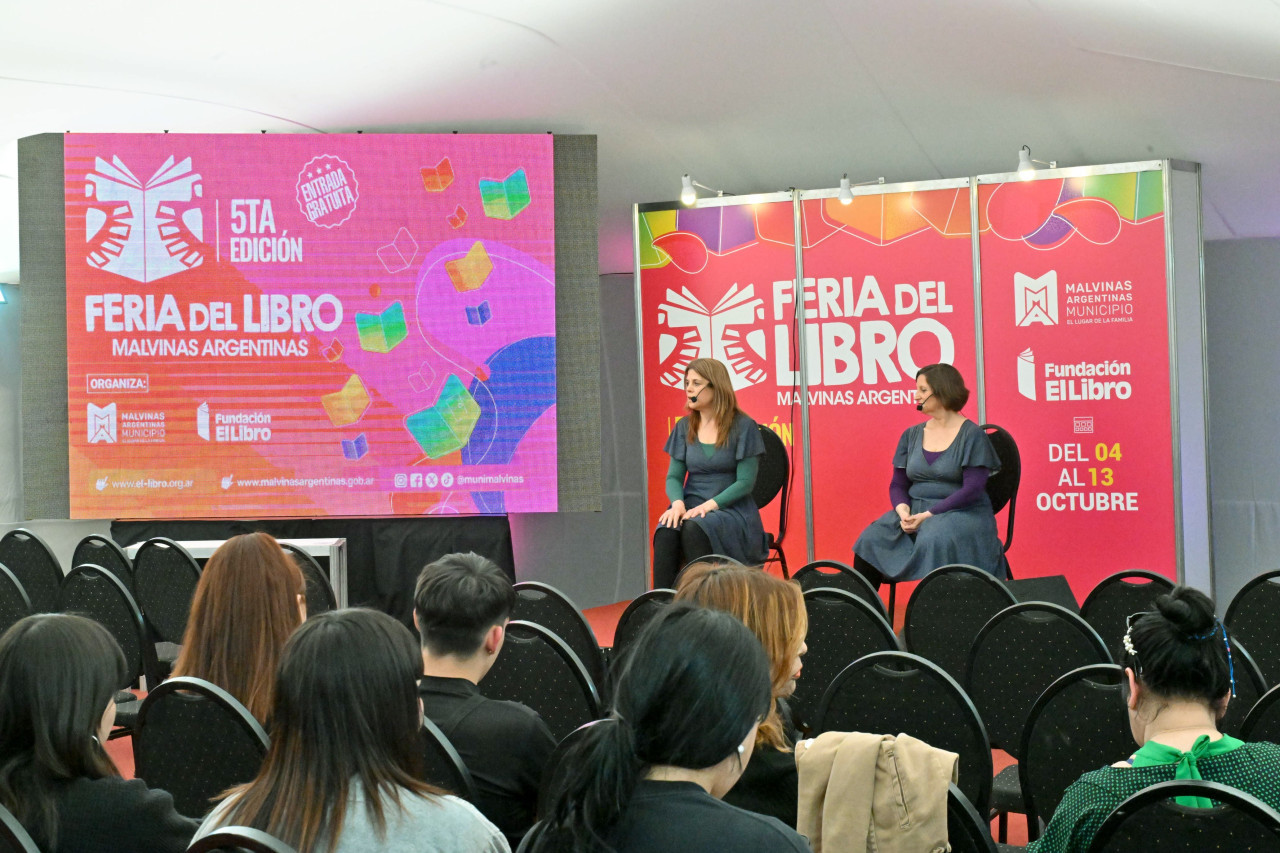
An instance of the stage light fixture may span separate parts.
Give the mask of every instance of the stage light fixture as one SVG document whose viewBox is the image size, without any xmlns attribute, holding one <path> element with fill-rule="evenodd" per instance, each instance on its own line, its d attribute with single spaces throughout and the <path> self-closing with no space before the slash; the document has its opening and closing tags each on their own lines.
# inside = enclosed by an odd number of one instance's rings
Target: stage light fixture
<svg viewBox="0 0 1280 853">
<path fill-rule="evenodd" d="M 850 182 L 846 172 L 840 180 L 840 187 L 837 197 L 842 205 L 850 205 L 854 199 L 851 191 Z"/>
<path fill-rule="evenodd" d="M 682 178 L 682 189 L 679 197 L 681 203 L 687 206 L 693 205 L 697 199 L 697 195 L 694 183 L 689 174 L 685 174 Z"/>
<path fill-rule="evenodd" d="M 1057 168 L 1057 161 L 1044 161 L 1031 158 L 1031 150 L 1028 145 L 1024 145 L 1019 149 L 1017 172 L 1019 179 L 1024 181 L 1031 180 L 1036 174 L 1036 164 L 1049 167 L 1050 169 Z"/>
</svg>

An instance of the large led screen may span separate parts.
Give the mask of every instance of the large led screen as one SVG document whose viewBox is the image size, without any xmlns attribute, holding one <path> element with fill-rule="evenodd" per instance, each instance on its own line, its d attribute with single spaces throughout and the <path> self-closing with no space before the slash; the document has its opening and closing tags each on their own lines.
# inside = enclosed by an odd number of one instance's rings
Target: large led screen
<svg viewBox="0 0 1280 853">
<path fill-rule="evenodd" d="M 541 135 L 69 135 L 65 139 L 65 164 L 70 496 L 72 518 L 299 517 L 498 513 L 556 510 L 555 260 L 552 137 Z"/>
</svg>

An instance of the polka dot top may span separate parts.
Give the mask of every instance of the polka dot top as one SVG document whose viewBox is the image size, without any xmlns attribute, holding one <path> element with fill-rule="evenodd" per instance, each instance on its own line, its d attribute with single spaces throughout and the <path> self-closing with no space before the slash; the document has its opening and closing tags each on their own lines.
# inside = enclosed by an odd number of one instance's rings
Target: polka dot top
<svg viewBox="0 0 1280 853">
<path fill-rule="evenodd" d="M 1084 774 L 1068 788 L 1041 838 L 1027 846 L 1028 853 L 1085 853 L 1107 816 L 1123 801 L 1143 788 L 1174 779 L 1175 764 L 1135 768 L 1107 767 Z M 1246 743 L 1235 750 L 1213 758 L 1202 758 L 1198 764 L 1202 779 L 1231 786 L 1254 796 L 1273 808 L 1280 809 L 1280 746 L 1270 743 Z"/>
</svg>

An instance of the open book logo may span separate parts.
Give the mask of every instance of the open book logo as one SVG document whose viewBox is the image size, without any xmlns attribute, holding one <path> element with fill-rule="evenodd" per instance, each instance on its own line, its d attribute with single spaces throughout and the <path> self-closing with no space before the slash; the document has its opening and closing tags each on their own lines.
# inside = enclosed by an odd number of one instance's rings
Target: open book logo
<svg viewBox="0 0 1280 853">
<path fill-rule="evenodd" d="M 1029 348 L 1018 355 L 1017 362 L 1017 387 L 1020 394 L 1026 398 L 1032 400 L 1037 400 L 1036 387 L 1036 363 L 1033 351 Z"/>
<path fill-rule="evenodd" d="M 204 261 L 202 212 L 198 200 L 202 194 L 202 177 L 193 171 L 190 157 L 176 163 L 173 155 L 145 182 L 140 180 L 117 155 L 110 162 L 96 157 L 94 170 L 86 176 L 85 193 L 91 204 L 85 213 L 86 260 L 89 265 L 140 282 L 151 282 L 201 265 Z"/>
<path fill-rule="evenodd" d="M 726 364 L 734 389 L 758 384 L 768 377 L 766 372 L 756 361 L 766 361 L 766 334 L 762 328 L 749 328 L 763 318 L 763 299 L 754 296 L 754 284 L 741 289 L 735 284 L 710 308 L 685 287 L 678 293 L 668 288 L 665 301 L 658 306 L 658 325 L 665 328 L 659 337 L 660 382 L 675 389 L 683 387 L 685 369 L 692 360 L 700 358 L 715 358 Z"/>
<path fill-rule="evenodd" d="M 1021 273 L 1014 273 L 1014 284 L 1015 318 L 1017 326 L 1026 326 L 1037 323 L 1052 325 L 1058 325 L 1058 292 L 1056 271 L 1051 270 L 1038 278 L 1033 278 Z"/>
</svg>

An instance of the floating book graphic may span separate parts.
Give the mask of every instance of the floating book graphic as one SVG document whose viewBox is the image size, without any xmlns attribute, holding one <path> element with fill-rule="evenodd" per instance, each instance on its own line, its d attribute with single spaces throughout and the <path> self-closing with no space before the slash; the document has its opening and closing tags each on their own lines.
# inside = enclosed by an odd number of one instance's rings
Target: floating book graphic
<svg viewBox="0 0 1280 853">
<path fill-rule="evenodd" d="M 361 348 L 368 352 L 388 353 L 407 338 L 407 328 L 402 304 L 397 300 L 379 314 L 356 312 L 356 324 Z"/>
<path fill-rule="evenodd" d="M 512 219 L 530 204 L 530 194 L 526 175 L 524 169 L 516 169 L 503 180 L 480 179 L 479 184 L 484 211 L 487 217 L 506 220 Z"/>
<path fill-rule="evenodd" d="M 394 274 L 409 268 L 417 255 L 418 245 L 406 228 L 401 227 L 392 243 L 379 247 L 377 251 L 378 258 L 388 273 Z"/>
<path fill-rule="evenodd" d="M 454 179 L 454 172 L 449 158 L 445 157 L 434 167 L 422 167 L 420 172 L 425 189 L 429 192 L 440 192 L 450 186 Z"/>
<path fill-rule="evenodd" d="M 202 195 L 202 177 L 192 171 L 192 161 L 188 157 L 177 164 L 171 155 L 151 178 L 143 182 L 116 156 L 110 163 L 95 157 L 95 170 L 86 176 L 85 195 L 99 206 L 90 206 L 85 213 L 86 242 L 90 244 L 86 259 L 89 265 L 140 282 L 150 282 L 201 265 L 204 259 L 203 251 L 196 243 L 203 241 L 202 211 L 194 200 Z"/>
<path fill-rule="evenodd" d="M 371 399 L 360 377 L 352 374 L 341 390 L 321 396 L 321 402 L 332 424 L 339 427 L 349 425 L 358 421 L 371 404 Z"/>
<path fill-rule="evenodd" d="M 1019 354 L 1017 362 L 1017 385 L 1020 394 L 1028 399 L 1036 400 L 1036 365 L 1033 351 L 1029 348 Z"/>
<path fill-rule="evenodd" d="M 450 374 L 447 378 L 435 405 L 406 417 L 405 425 L 425 454 L 432 459 L 438 459 L 463 447 L 468 443 L 480 415 L 479 405 L 456 375 Z"/>
<path fill-rule="evenodd" d="M 493 264 L 482 242 L 476 241 L 464 257 L 447 261 L 444 267 L 457 292 L 466 292 L 480 288 L 493 270 Z"/>
</svg>

